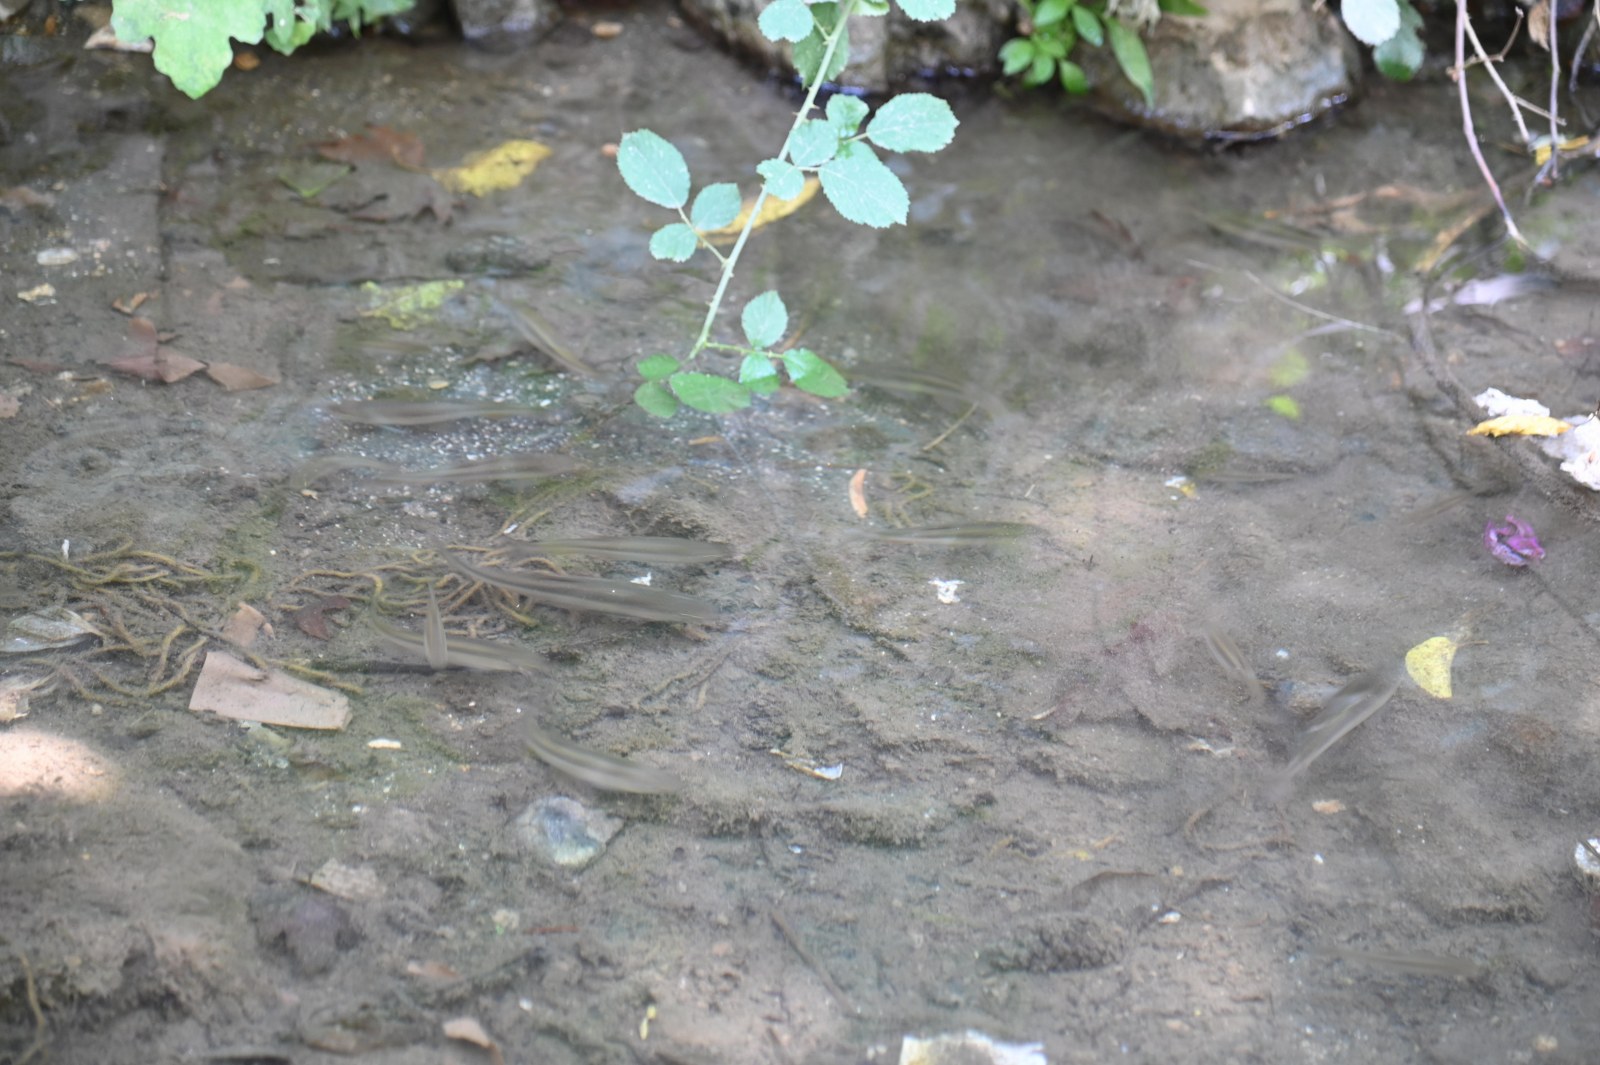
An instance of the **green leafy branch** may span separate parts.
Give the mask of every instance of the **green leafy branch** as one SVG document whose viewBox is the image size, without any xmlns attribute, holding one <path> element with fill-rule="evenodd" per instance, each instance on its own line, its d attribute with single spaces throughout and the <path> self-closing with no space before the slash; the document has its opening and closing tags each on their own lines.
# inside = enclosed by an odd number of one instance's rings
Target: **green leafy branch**
<svg viewBox="0 0 1600 1065">
<path fill-rule="evenodd" d="M 1422 17 L 1408 0 L 1342 0 L 1340 11 L 1348 29 L 1359 40 L 1372 47 L 1375 65 L 1386 77 L 1400 81 L 1409 81 L 1420 69 L 1424 56 L 1424 48 L 1419 32 L 1422 25 Z"/>
<path fill-rule="evenodd" d="M 1154 107 L 1154 80 L 1148 54 L 1136 30 L 1120 18 L 1108 13 L 1108 0 L 1019 0 L 1025 14 L 1020 27 L 1025 35 L 1008 41 L 998 52 L 1004 76 L 1018 76 L 1023 85 L 1033 88 L 1057 78 L 1068 93 L 1081 96 L 1091 88 L 1084 69 L 1068 57 L 1080 43 L 1098 48 L 1109 42 L 1114 58 L 1128 81 L 1140 91 L 1148 107 Z M 1189 16 L 1205 15 L 1205 9 L 1193 0 L 1160 0 L 1159 8 L 1162 13 Z"/>
<path fill-rule="evenodd" d="M 848 53 L 848 23 L 853 14 L 877 16 L 889 11 L 887 0 L 845 0 L 807 5 L 803 0 L 774 0 L 761 13 L 757 26 L 771 41 L 793 41 L 794 61 L 808 92 L 778 153 L 755 167 L 763 182 L 732 247 L 725 255 L 708 240 L 708 234 L 734 224 L 743 203 L 735 183 L 705 185 L 690 202 L 691 177 L 683 156 L 670 142 L 648 129 L 627 133 L 619 145 L 617 163 L 625 184 L 643 200 L 676 212 L 679 219 L 652 234 L 649 249 L 657 259 L 684 263 L 703 247 L 720 262 L 721 274 L 698 336 L 682 360 L 663 353 L 649 356 L 637 365 L 644 381 L 635 392 L 636 403 L 652 414 L 669 418 L 683 405 L 709 413 L 726 413 L 748 406 L 755 395 L 774 392 L 781 385 L 780 362 L 792 385 L 823 398 L 844 395 L 848 386 L 840 372 L 807 348 L 773 351 L 787 331 L 788 312 L 777 291 L 764 292 L 745 304 L 741 319 L 746 345 L 713 342 L 713 330 L 741 254 L 769 196 L 788 202 L 803 194 L 807 175 L 814 174 L 829 202 L 846 220 L 877 228 L 906 223 L 910 198 L 903 184 L 873 151 L 936 152 L 951 143 L 958 121 L 945 101 L 923 93 L 903 94 L 884 103 L 874 115 L 862 100 L 837 93 L 816 118 L 816 100 L 824 83 L 840 75 Z M 684 368 L 707 349 L 742 356 L 736 378 Z M 907 16 L 924 21 L 949 17 L 955 0 L 896 0 Z"/>
<path fill-rule="evenodd" d="M 264 41 L 280 53 L 290 54 L 320 31 L 327 32 L 337 23 L 346 23 L 354 30 L 383 17 L 399 14 L 411 8 L 416 0 L 113 0 L 112 29 L 122 41 L 154 40 L 154 65 L 188 96 L 196 99 L 215 87 L 234 58 L 230 38 L 250 46 Z"/>
</svg>

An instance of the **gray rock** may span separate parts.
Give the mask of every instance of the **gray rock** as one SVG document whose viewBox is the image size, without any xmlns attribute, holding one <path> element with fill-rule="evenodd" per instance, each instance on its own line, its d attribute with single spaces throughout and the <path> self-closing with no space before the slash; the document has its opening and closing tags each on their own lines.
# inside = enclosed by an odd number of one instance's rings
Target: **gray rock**
<svg viewBox="0 0 1600 1065">
<path fill-rule="evenodd" d="M 495 51 L 510 51 L 531 45 L 546 35 L 560 19 L 560 8 L 553 0 L 452 0 L 457 21 L 467 41 Z"/>
<path fill-rule="evenodd" d="M 1361 55 L 1333 12 L 1315 10 L 1303 0 L 1216 0 L 1202 18 L 1164 17 L 1144 39 L 1154 72 L 1155 106 L 1147 106 L 1141 94 L 1122 76 L 1109 47 L 1078 46 L 1070 57 L 1085 69 L 1098 107 L 1116 119 L 1198 139 L 1248 140 L 1282 133 L 1347 101 L 1357 90 Z M 946 22 L 917 23 L 896 9 L 884 18 L 856 18 L 851 24 L 850 59 L 839 80 L 845 86 L 879 94 L 912 79 L 934 74 L 996 74 L 998 48 L 1016 34 L 1013 6 L 1005 0 L 977 0 L 959 5 L 956 14 Z M 731 50 L 792 74 L 790 46 L 765 40 L 755 22 L 766 0 L 683 0 L 685 15 Z"/>
<path fill-rule="evenodd" d="M 553 864 L 574 870 L 582 869 L 596 859 L 623 824 L 622 820 L 588 808 L 574 799 L 556 796 L 546 798 L 524 810 L 513 823 L 512 832 L 520 844 Z"/>
<path fill-rule="evenodd" d="M 1356 45 L 1332 11 L 1315 11 L 1301 0 L 1217 0 L 1208 3 L 1205 17 L 1164 17 L 1144 39 L 1153 70 L 1154 106 L 1147 106 L 1141 94 L 1122 75 L 1109 48 L 1078 47 L 1072 54 L 1090 79 L 1096 104 L 1114 118 L 1188 137 L 1221 140 L 1248 140 L 1277 135 L 1313 119 L 1352 98 L 1359 85 L 1360 58 Z"/>
<path fill-rule="evenodd" d="M 912 78 L 953 73 L 967 75 L 994 70 L 998 48 L 1012 35 L 1010 24 L 1013 9 L 1008 0 L 973 0 L 959 4 L 953 18 L 940 22 L 917 22 L 906 17 L 897 7 L 882 18 L 854 18 L 850 25 L 850 58 L 839 80 L 842 85 L 878 94 Z M 684 15 L 731 50 L 793 75 L 790 44 L 769 42 L 760 32 L 755 21 L 768 0 L 683 0 Z"/>
</svg>

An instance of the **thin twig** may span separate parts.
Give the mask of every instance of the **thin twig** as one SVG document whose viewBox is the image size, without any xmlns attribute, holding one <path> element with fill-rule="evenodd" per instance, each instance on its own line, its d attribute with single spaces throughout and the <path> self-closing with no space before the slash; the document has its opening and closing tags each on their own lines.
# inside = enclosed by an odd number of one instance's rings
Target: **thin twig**
<svg viewBox="0 0 1600 1065">
<path fill-rule="evenodd" d="M 1307 315 L 1327 321 L 1349 329 L 1370 332 L 1393 337 L 1400 336 L 1394 331 L 1348 319 L 1314 308 L 1277 290 L 1250 271 L 1244 271 L 1244 276 L 1275 299 Z"/>
<path fill-rule="evenodd" d="M 1550 94 L 1549 110 L 1550 116 L 1551 159 L 1552 165 L 1549 175 L 1552 181 L 1559 177 L 1559 159 L 1561 142 L 1558 116 L 1559 102 L 1560 74 L 1561 70 L 1558 45 L 1558 19 L 1553 0 L 1549 5 L 1549 49 L 1551 65 Z"/>
<path fill-rule="evenodd" d="M 1529 247 L 1518 229 L 1506 205 L 1500 189 L 1489 168 L 1478 143 L 1472 118 L 1465 73 L 1465 30 L 1468 19 L 1466 0 L 1457 0 L 1457 18 L 1455 38 L 1455 59 L 1458 72 L 1457 81 L 1462 118 L 1463 131 L 1474 159 L 1500 210 L 1509 236 L 1524 248 Z"/>
<path fill-rule="evenodd" d="M 1582 63 L 1582 58 L 1591 43 L 1597 28 L 1600 24 L 1600 2 L 1590 8 L 1593 16 L 1587 20 L 1587 25 L 1578 45 L 1574 52 L 1574 58 L 1568 85 L 1569 95 L 1576 94 L 1578 73 Z"/>
<path fill-rule="evenodd" d="M 840 1007 L 852 1014 L 859 1014 L 859 1011 L 826 970 L 804 945 L 782 916 L 775 910 L 769 912 L 770 918 L 784 939 L 806 965 L 812 969 L 828 993 Z"/>
<path fill-rule="evenodd" d="M 923 452 L 932 451 L 940 445 L 976 411 L 978 404 L 975 400 L 964 413 L 939 435 L 920 449 Z"/>
<path fill-rule="evenodd" d="M 1519 106 L 1520 100 L 1512 94 L 1498 73 L 1495 63 L 1486 53 L 1469 19 L 1464 26 L 1466 35 L 1470 40 L 1475 52 L 1493 81 L 1510 105 L 1512 116 L 1519 129 L 1523 145 L 1529 144 L 1532 138 L 1521 116 Z M 1458 58 L 1457 78 L 1464 78 L 1465 68 L 1460 66 Z M 1517 32 L 1513 29 L 1512 40 Z M 1499 59 L 1505 55 L 1503 50 Z M 1520 27 L 1520 11 L 1518 26 Z"/>
</svg>

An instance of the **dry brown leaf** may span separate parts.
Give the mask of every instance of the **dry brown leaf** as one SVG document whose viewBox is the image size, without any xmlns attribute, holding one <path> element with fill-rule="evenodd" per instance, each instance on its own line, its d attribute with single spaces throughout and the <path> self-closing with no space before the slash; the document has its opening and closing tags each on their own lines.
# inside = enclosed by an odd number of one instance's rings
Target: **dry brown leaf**
<svg viewBox="0 0 1600 1065">
<path fill-rule="evenodd" d="M 253 645 L 264 628 L 268 628 L 266 619 L 259 610 L 247 603 L 241 603 L 222 629 L 222 634 L 225 639 L 239 647 L 248 648 Z"/>
<path fill-rule="evenodd" d="M 439 981 L 446 981 L 458 979 L 461 973 L 448 964 L 438 961 L 428 960 L 426 961 L 409 961 L 406 966 L 406 971 L 408 975 L 420 977 L 424 979 Z"/>
<path fill-rule="evenodd" d="M 20 357 L 14 357 L 7 360 L 10 364 L 18 366 L 34 373 L 47 374 L 53 375 L 64 372 L 68 372 L 69 368 L 65 364 L 31 359 Z"/>
<path fill-rule="evenodd" d="M 276 670 L 262 671 L 224 652 L 208 652 L 189 704 L 191 710 L 213 712 L 232 719 L 291 727 L 332 730 L 341 729 L 348 723 L 351 711 L 348 698 L 342 694 L 298 679 Z"/>
<path fill-rule="evenodd" d="M 329 611 L 343 610 L 351 606 L 351 601 L 343 596 L 335 595 L 323 599 L 294 611 L 290 617 L 301 631 L 314 638 L 326 641 L 332 638 L 328 620 L 325 615 Z"/>
<path fill-rule="evenodd" d="M 849 498 L 852 508 L 858 517 L 865 519 L 870 513 L 865 495 L 864 487 L 868 472 L 865 468 L 857 470 L 852 476 L 849 485 Z"/>
<path fill-rule="evenodd" d="M 178 354 L 159 351 L 151 354 L 135 354 L 108 361 L 104 365 L 111 370 L 153 382 L 174 383 L 204 368 L 205 364 Z"/>
<path fill-rule="evenodd" d="M 256 389 L 277 385 L 278 381 L 260 374 L 255 371 L 229 363 L 213 362 L 206 366 L 206 374 L 227 391 L 236 391 Z"/>
<path fill-rule="evenodd" d="M 502 1065 L 503 1059 L 500 1048 L 476 1019 L 469 1017 L 459 1017 L 445 1021 L 442 1026 L 443 1034 L 448 1038 L 467 1042 L 480 1047 L 489 1052 L 491 1060 L 495 1065 Z"/>
<path fill-rule="evenodd" d="M 21 185 L 0 189 L 0 206 L 16 209 L 35 207 L 48 207 L 53 205 L 54 199 L 50 194 L 37 192 L 25 186 Z"/>
<path fill-rule="evenodd" d="M 320 154 L 328 159 L 353 165 L 387 161 L 408 169 L 421 169 L 424 157 L 424 147 L 421 140 L 415 134 L 403 133 L 384 126 L 369 125 L 365 133 L 351 135 L 336 141 L 320 143 L 315 146 Z"/>
<path fill-rule="evenodd" d="M 149 292 L 138 292 L 125 300 L 120 297 L 112 302 L 112 308 L 120 313 L 131 316 L 145 302 L 151 297 Z"/>
<path fill-rule="evenodd" d="M 167 350 L 159 350 L 153 358 L 159 378 L 163 383 L 170 384 L 175 383 L 205 368 L 205 364 L 181 354 Z"/>
<path fill-rule="evenodd" d="M 371 867 L 363 866 L 359 867 L 345 865 L 334 859 L 330 859 L 311 875 L 309 882 L 311 886 L 340 898 L 359 901 L 380 898 L 383 894 L 383 886 L 376 872 Z"/>
</svg>

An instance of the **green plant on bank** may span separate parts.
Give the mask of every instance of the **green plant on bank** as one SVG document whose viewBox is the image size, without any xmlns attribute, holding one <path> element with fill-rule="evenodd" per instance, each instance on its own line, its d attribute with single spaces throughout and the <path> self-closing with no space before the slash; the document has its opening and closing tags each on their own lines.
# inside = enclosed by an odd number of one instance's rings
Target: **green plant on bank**
<svg viewBox="0 0 1600 1065">
<path fill-rule="evenodd" d="M 215 87 L 234 58 L 230 38 L 251 46 L 264 40 L 279 53 L 289 54 L 320 32 L 330 31 L 336 23 L 345 23 L 355 32 L 376 19 L 409 11 L 416 0 L 114 0 L 111 26 L 118 38 L 125 41 L 154 40 L 153 63 L 183 92 L 196 99 Z"/>
<path fill-rule="evenodd" d="M 1024 35 L 1009 41 L 998 52 L 1004 76 L 1018 76 L 1024 86 L 1035 87 L 1056 79 L 1069 94 L 1086 94 L 1090 86 L 1083 68 L 1069 58 L 1080 43 L 1098 48 L 1108 43 L 1121 71 L 1143 96 L 1147 106 L 1154 107 L 1154 82 L 1149 58 L 1136 28 L 1115 12 L 1119 5 L 1113 0 L 1018 0 L 1025 14 L 1018 27 Z M 1191 0 L 1146 1 L 1143 8 L 1151 22 L 1162 14 L 1197 16 L 1207 13 L 1203 7 Z"/>
<path fill-rule="evenodd" d="M 650 355 L 637 364 L 644 381 L 634 392 L 638 405 L 655 416 L 670 418 L 683 405 L 708 413 L 728 413 L 748 406 L 755 395 L 775 392 L 781 385 L 780 365 L 792 385 L 817 396 L 838 397 L 848 390 L 840 371 L 808 348 L 777 350 L 788 329 L 788 311 L 777 291 L 764 291 L 747 302 L 740 315 L 744 344 L 713 340 L 713 330 L 740 256 L 769 196 L 786 202 L 802 195 L 808 174 L 818 177 L 823 194 L 845 220 L 877 228 L 906 223 L 910 197 L 900 180 L 873 151 L 934 152 L 950 144 L 958 121 L 945 101 L 924 93 L 901 94 L 885 102 L 869 119 L 869 105 L 854 97 L 836 93 L 816 118 L 819 90 L 843 70 L 848 52 L 848 26 L 851 15 L 882 16 L 889 12 L 889 0 L 841 0 L 807 5 L 803 0 L 773 0 L 759 15 L 758 28 L 770 41 L 793 41 L 794 63 L 808 92 L 778 153 L 754 167 L 762 182 L 742 229 L 726 255 L 711 243 L 706 235 L 735 223 L 743 202 L 736 183 L 706 185 L 690 201 L 691 179 L 684 157 L 671 143 L 649 129 L 630 132 L 620 142 L 616 161 L 626 186 L 646 201 L 676 212 L 679 220 L 654 231 L 648 246 L 654 258 L 682 263 L 704 248 L 722 265 L 700 332 L 681 359 L 665 353 Z M 954 0 L 895 0 L 905 15 L 922 22 L 944 19 L 954 12 Z M 740 358 L 735 377 L 686 368 L 707 351 Z"/>
<path fill-rule="evenodd" d="M 1397 81 L 1409 81 L 1421 67 L 1425 51 L 1419 32 L 1423 19 L 1408 0 L 1342 0 L 1340 13 L 1352 35 L 1372 48 L 1375 65 L 1385 76 Z"/>
</svg>

